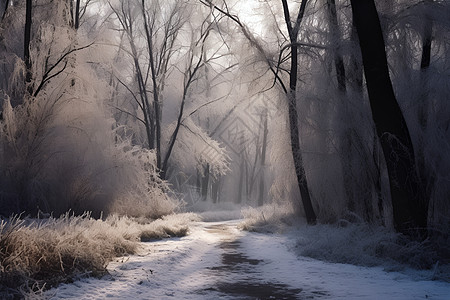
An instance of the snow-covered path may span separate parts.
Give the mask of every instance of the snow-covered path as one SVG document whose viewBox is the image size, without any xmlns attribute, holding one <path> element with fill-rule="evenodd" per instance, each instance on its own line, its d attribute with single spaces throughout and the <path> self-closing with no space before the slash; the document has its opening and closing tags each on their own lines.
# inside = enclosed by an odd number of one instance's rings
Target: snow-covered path
<svg viewBox="0 0 450 300">
<path fill-rule="evenodd" d="M 86 279 L 51 290 L 45 294 L 53 299 L 293 299 L 450 299 L 450 284 L 436 281 L 419 281 L 399 273 L 386 273 L 380 268 L 368 268 L 349 265 L 328 263 L 306 258 L 299 258 L 287 249 L 292 243 L 288 235 L 273 235 L 242 232 L 237 229 L 237 221 L 209 223 L 199 222 L 192 227 L 190 234 L 186 237 L 143 243 L 140 255 L 121 258 L 107 266 L 112 275 L 102 279 Z"/>
</svg>

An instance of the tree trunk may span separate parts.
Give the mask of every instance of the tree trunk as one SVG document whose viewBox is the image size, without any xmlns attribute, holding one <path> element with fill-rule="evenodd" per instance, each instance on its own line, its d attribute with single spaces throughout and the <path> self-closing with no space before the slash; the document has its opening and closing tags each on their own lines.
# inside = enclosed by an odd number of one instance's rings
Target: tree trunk
<svg viewBox="0 0 450 300">
<path fill-rule="evenodd" d="M 211 195 L 213 202 L 214 203 L 218 203 L 219 201 L 220 192 L 219 194 L 221 183 L 220 175 L 217 175 L 217 179 L 216 177 L 212 182 L 211 187 Z"/>
<path fill-rule="evenodd" d="M 263 116 L 263 137 L 261 155 L 261 165 L 260 180 L 259 189 L 258 202 L 258 206 L 260 206 L 264 205 L 265 193 L 265 163 L 267 147 L 268 126 L 268 122 L 267 109 L 265 109 Z"/>
<path fill-rule="evenodd" d="M 202 177 L 201 184 L 201 188 L 202 200 L 205 201 L 207 200 L 208 192 L 210 170 L 209 169 L 209 164 L 206 164 L 204 167 L 204 173 Z"/>
<path fill-rule="evenodd" d="M 339 26 L 337 16 L 335 0 L 327 0 L 329 17 L 330 19 L 330 30 L 334 47 L 334 60 L 337 78 L 338 86 L 339 91 L 344 94 L 346 93 L 346 76 L 343 57 L 342 56 L 339 44 L 341 39 L 340 34 Z"/>
<path fill-rule="evenodd" d="M 148 49 L 149 58 L 151 74 L 151 77 L 153 85 L 153 102 L 155 129 L 156 146 L 156 150 L 157 168 L 161 170 L 162 166 L 161 141 L 161 118 L 160 114 L 161 112 L 159 100 L 159 87 L 157 77 L 157 72 L 155 64 L 154 50 L 153 39 L 151 29 L 148 23 L 146 10 L 145 9 L 145 2 L 146 1 L 142 0 L 142 6 L 141 8 L 142 16 L 144 19 L 144 26 L 146 37 Z"/>
<path fill-rule="evenodd" d="M 242 203 L 242 198 L 244 186 L 245 174 L 245 160 L 242 152 L 240 155 L 241 160 L 240 158 L 239 176 L 238 184 L 237 197 L 235 202 L 238 204 Z"/>
<path fill-rule="evenodd" d="M 348 77 L 350 84 L 351 88 L 362 101 L 363 97 L 363 69 L 361 64 L 362 60 L 360 51 L 359 46 L 359 41 L 356 30 L 355 25 L 353 19 L 353 25 L 351 31 L 351 38 L 350 36 L 352 47 L 356 48 L 353 53 L 351 53 L 349 66 L 350 72 L 348 72 Z"/>
<path fill-rule="evenodd" d="M 377 135 L 374 128 L 374 136 L 372 140 L 371 152 L 369 149 L 365 150 L 363 139 L 359 136 L 357 149 L 364 152 L 362 157 L 363 161 L 370 162 L 370 164 L 364 172 L 364 176 L 368 177 L 367 182 L 373 186 L 375 194 L 375 200 L 377 204 L 379 216 L 383 216 L 383 198 L 381 186 L 381 175 L 379 159 L 380 147 Z M 349 90 L 354 94 L 356 98 L 363 102 L 364 97 L 363 88 L 363 73 L 362 60 L 358 37 L 355 25 L 354 18 L 353 20 L 350 38 L 352 50 L 350 57 L 349 65 L 347 74 L 347 78 L 349 83 Z M 368 183 L 363 183 L 362 188 Z"/>
<path fill-rule="evenodd" d="M 26 70 L 25 81 L 27 91 L 31 95 L 33 94 L 33 90 L 31 82 L 32 80 L 32 64 L 30 54 L 31 33 L 32 23 L 32 0 L 26 0 L 26 12 L 25 21 L 24 44 L 24 58 Z"/>
<path fill-rule="evenodd" d="M 130 38 L 130 45 L 131 45 L 134 62 L 137 82 L 139 87 L 141 103 L 141 109 L 143 113 L 144 117 L 144 123 L 146 130 L 147 137 L 149 146 L 149 149 L 153 149 L 152 146 L 152 141 L 154 140 L 151 129 L 151 121 L 152 117 L 150 114 L 149 106 L 150 106 L 145 86 L 145 81 L 143 77 L 142 71 L 139 64 L 136 47 L 135 47 L 134 43 Z"/>
<path fill-rule="evenodd" d="M 300 141 L 298 125 L 298 118 L 296 106 L 296 100 L 292 90 L 288 96 L 289 106 L 289 117 L 290 133 L 291 149 L 294 163 L 295 171 L 298 183 L 302 202 L 308 224 L 316 224 L 316 216 L 312 204 L 309 192 L 307 180 L 305 173 L 300 146 Z"/>
<path fill-rule="evenodd" d="M 199 195 L 201 194 L 201 186 L 202 180 L 201 182 L 202 176 L 202 175 L 198 168 L 196 170 L 197 177 L 196 175 L 196 188 Z"/>
<path fill-rule="evenodd" d="M 302 0 L 296 22 L 294 27 L 292 27 L 288 5 L 286 0 L 282 0 L 284 12 L 285 22 L 288 28 L 289 36 L 291 44 L 290 50 L 291 52 L 291 60 L 289 84 L 289 90 L 287 94 L 290 136 L 291 148 L 297 181 L 298 183 L 302 202 L 308 224 L 316 224 L 316 217 L 311 200 L 306 176 L 303 164 L 302 155 L 300 145 L 300 140 L 296 99 L 297 78 L 298 66 L 298 50 L 296 45 L 298 37 L 299 27 L 303 18 L 307 0 Z"/>
<path fill-rule="evenodd" d="M 74 27 L 76 31 L 79 27 L 80 21 L 80 1 L 82 0 L 76 0 L 75 12 L 74 21 Z"/>
<path fill-rule="evenodd" d="M 395 97 L 389 74 L 384 42 L 380 23 L 374 0 L 351 0 L 353 16 L 359 39 L 372 114 L 378 136 L 380 140 L 386 161 L 389 176 L 395 228 L 400 232 L 411 235 L 423 234 L 427 223 L 427 202 L 424 198 L 421 183 L 418 177 L 415 163 L 413 147 L 406 122 Z"/>
</svg>

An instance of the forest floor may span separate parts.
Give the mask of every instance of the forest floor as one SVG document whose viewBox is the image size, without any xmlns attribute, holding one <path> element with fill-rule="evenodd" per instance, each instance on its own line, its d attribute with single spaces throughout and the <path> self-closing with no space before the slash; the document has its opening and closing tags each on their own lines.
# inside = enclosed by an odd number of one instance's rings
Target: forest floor
<svg viewBox="0 0 450 300">
<path fill-rule="evenodd" d="M 415 299 L 449 299 L 450 291 L 450 283 L 435 281 L 396 272 L 386 272 L 380 267 L 362 267 L 345 264 L 330 263 L 304 257 L 298 257 L 289 249 L 295 245 L 293 233 L 279 234 L 267 234 L 247 232 L 238 229 L 238 221 L 223 221 L 221 222 L 197 222 L 192 225 L 189 236 L 141 243 L 141 249 L 138 255 L 118 258 L 108 265 L 109 274 L 100 279 L 88 278 L 69 284 L 64 284 L 45 293 L 46 298 L 55 299 L 250 299 Z"/>
</svg>

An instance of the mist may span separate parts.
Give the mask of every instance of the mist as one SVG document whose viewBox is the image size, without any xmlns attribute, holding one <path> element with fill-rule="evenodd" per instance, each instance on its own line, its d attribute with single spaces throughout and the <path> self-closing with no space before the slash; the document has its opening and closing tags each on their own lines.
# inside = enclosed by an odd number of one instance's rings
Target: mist
<svg viewBox="0 0 450 300">
<path fill-rule="evenodd" d="M 344 240 L 329 242 L 335 245 L 345 244 L 350 235 L 365 232 L 371 225 L 379 229 L 376 244 L 399 235 L 418 243 L 429 242 L 439 262 L 448 263 L 450 216 L 450 101 L 450 48 L 450 5 L 445 1 L 366 1 L 362 4 L 348 0 L 287 1 L 131 0 L 59 1 L 0 1 L 0 216 L 15 226 L 26 226 L 19 219 L 71 217 L 115 223 L 117 218 L 141 224 L 136 226 L 179 213 L 195 213 L 180 223 L 245 220 L 240 229 L 249 231 L 280 232 L 289 228 L 304 228 L 308 241 L 315 231 L 308 226 L 320 225 L 325 231 L 350 226 L 349 232 L 340 233 Z M 321 259 L 320 246 L 306 248 L 300 240 L 304 255 Z M 188 234 L 189 230 L 175 222 L 175 236 Z M 372 18 L 364 18 L 361 11 L 370 8 Z M 428 261 L 419 266 L 428 268 L 436 262 Z"/>
</svg>

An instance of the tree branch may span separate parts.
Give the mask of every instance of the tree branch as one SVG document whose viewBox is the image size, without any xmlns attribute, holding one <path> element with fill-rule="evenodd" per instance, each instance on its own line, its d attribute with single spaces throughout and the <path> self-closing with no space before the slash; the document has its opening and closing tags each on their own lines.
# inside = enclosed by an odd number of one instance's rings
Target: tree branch
<svg viewBox="0 0 450 300">
<path fill-rule="evenodd" d="M 93 42 L 89 44 L 78 48 L 75 48 L 67 52 L 59 58 L 55 64 L 47 70 L 42 77 L 42 78 L 41 82 L 33 95 L 35 97 L 36 97 L 47 82 L 51 79 L 58 75 L 64 70 L 67 65 L 67 62 L 65 62 L 65 65 L 62 70 L 56 73 L 57 74 L 50 75 L 50 74 L 66 57 L 72 53 L 85 49 L 93 45 L 95 43 Z"/>
</svg>

